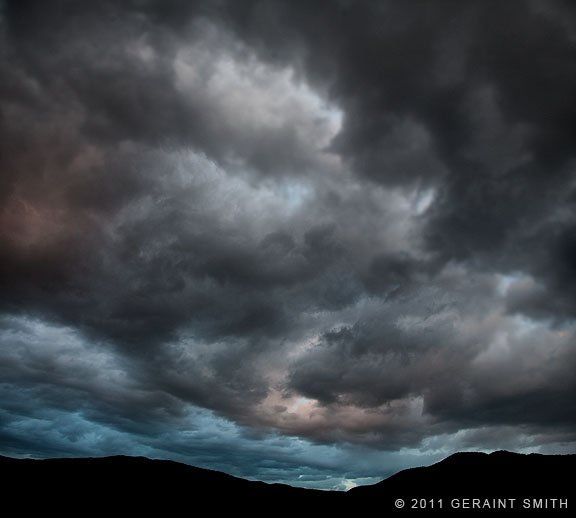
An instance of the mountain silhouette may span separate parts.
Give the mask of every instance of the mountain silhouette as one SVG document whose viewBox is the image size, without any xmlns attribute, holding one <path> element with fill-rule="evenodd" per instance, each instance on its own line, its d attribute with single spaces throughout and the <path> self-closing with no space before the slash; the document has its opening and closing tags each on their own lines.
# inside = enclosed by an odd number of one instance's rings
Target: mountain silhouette
<svg viewBox="0 0 576 518">
<path fill-rule="evenodd" d="M 437 511 L 439 515 L 452 514 L 457 515 L 468 514 L 478 516 L 494 513 L 504 516 L 547 516 L 552 513 L 567 515 L 571 506 L 576 505 L 576 499 L 570 501 L 575 492 L 571 474 L 576 466 L 576 455 L 566 455 L 518 454 L 505 451 L 497 451 L 490 454 L 475 452 L 457 453 L 434 465 L 404 470 L 375 485 L 355 487 L 346 494 L 356 502 L 381 501 L 380 506 L 383 512 L 400 515 L 411 514 L 421 514 L 426 511 Z M 398 509 L 395 504 L 399 498 L 404 502 L 404 506 Z"/>
<path fill-rule="evenodd" d="M 576 464 L 576 455 L 525 455 L 499 451 L 491 454 L 477 453 L 457 453 L 432 466 L 404 470 L 377 484 L 357 487 L 345 492 L 312 490 L 283 485 L 249 481 L 218 472 L 164 460 L 153 460 L 141 457 L 70 458 L 37 460 L 0 457 L 0 468 L 4 508 L 14 504 L 19 512 L 56 512 L 61 516 L 81 515 L 85 512 L 178 515 L 212 512 L 268 516 L 281 512 L 308 514 L 319 511 L 349 514 L 407 515 L 472 515 L 530 516 L 567 515 L 576 503 L 570 499 L 574 492 L 572 478 Z"/>
</svg>

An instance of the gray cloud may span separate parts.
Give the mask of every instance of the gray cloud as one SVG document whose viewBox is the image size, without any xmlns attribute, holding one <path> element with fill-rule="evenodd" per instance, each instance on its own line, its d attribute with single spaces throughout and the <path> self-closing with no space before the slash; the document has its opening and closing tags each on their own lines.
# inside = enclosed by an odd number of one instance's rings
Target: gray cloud
<svg viewBox="0 0 576 518">
<path fill-rule="evenodd" d="M 312 464 L 306 479 L 337 477 L 344 463 L 319 468 L 307 454 L 291 465 L 285 454 L 302 441 L 310 448 L 351 448 L 347 461 L 363 448 L 431 457 L 458 448 L 565 449 L 574 443 L 574 239 L 573 67 L 574 11 L 565 2 L 446 2 L 429 5 L 413 2 L 97 2 L 3 2 L 0 17 L 0 134 L 5 152 L 0 155 L 0 379 L 5 390 L 3 452 L 38 455 L 148 452 L 194 462 L 205 439 L 185 440 L 192 408 L 205 409 L 224 427 L 235 428 L 224 447 L 214 446 L 213 465 L 236 473 L 279 481 Z M 259 455 L 282 465 L 248 472 Z M 201 418 L 199 423 L 218 436 L 218 427 Z M 370 477 L 368 469 L 357 470 L 348 479 Z M 267 445 L 285 440 L 283 448 Z"/>
</svg>

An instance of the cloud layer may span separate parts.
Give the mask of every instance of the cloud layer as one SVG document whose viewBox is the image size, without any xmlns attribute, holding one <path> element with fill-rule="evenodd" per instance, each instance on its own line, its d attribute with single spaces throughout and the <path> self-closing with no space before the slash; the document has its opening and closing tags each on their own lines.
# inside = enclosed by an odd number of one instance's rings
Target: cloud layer
<svg viewBox="0 0 576 518">
<path fill-rule="evenodd" d="M 299 483 L 293 470 L 311 469 L 319 487 L 340 487 L 370 476 L 369 452 L 380 451 L 394 468 L 460 448 L 568 451 L 574 446 L 576 236 L 574 129 L 576 10 L 566 2 L 361 2 L 208 1 L 40 2 L 0 2 L 0 141 L 0 381 L 3 393 L 1 450 L 10 455 L 41 455 L 150 452 L 258 478 Z M 307 452 L 289 462 L 289 451 L 313 452 L 335 447 L 338 460 L 321 468 Z M 277 472 L 250 470 L 257 458 L 280 462 Z M 354 474 L 341 475 L 346 464 Z"/>
</svg>

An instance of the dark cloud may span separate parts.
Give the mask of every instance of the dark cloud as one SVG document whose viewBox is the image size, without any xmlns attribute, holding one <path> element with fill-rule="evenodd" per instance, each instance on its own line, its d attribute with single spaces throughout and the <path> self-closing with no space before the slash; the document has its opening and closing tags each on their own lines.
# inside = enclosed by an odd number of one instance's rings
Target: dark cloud
<svg viewBox="0 0 576 518">
<path fill-rule="evenodd" d="M 313 464 L 307 481 L 333 476 L 345 461 L 322 467 L 303 454 L 295 465 L 286 459 L 294 448 L 350 448 L 433 452 L 496 446 L 489 434 L 499 432 L 507 448 L 561 450 L 574 445 L 574 340 L 576 249 L 574 238 L 574 112 L 576 13 L 568 2 L 489 2 L 209 1 L 41 2 L 5 1 L 0 4 L 0 138 L 4 146 L 0 158 L 0 380 L 4 383 L 2 451 L 40 455 L 162 451 L 191 462 L 200 458 L 201 432 L 186 444 L 187 425 L 226 435 L 226 447 L 214 445 L 214 465 L 251 476 L 279 480 Z M 273 464 L 248 473 L 256 443 Z M 200 407 L 214 414 L 193 420 Z M 360 467 L 348 479 L 370 475 Z M 30 419 L 44 423 L 33 432 Z M 358 451 L 345 458 L 364 459 Z"/>
</svg>

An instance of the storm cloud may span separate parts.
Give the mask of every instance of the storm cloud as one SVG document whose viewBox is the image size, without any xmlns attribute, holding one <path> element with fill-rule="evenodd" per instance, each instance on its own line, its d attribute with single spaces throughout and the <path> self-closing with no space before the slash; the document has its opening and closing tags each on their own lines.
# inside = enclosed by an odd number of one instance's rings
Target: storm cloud
<svg viewBox="0 0 576 518">
<path fill-rule="evenodd" d="M 45 456 L 133 453 L 168 457 L 253 478 L 340 489 L 458 449 L 565 452 L 575 447 L 576 281 L 576 9 L 565 1 L 188 1 L 129 0 L 116 2 L 0 1 L 0 385 L 2 392 L 0 454 Z"/>
</svg>

